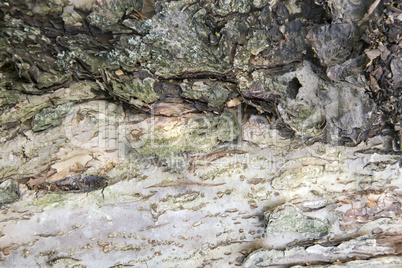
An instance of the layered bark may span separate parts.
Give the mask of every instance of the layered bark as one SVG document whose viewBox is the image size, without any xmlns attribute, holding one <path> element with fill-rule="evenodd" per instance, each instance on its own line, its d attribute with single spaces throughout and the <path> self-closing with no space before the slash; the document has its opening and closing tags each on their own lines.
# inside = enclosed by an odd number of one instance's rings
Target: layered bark
<svg viewBox="0 0 402 268">
<path fill-rule="evenodd" d="M 218 1 L 214 2 L 164 1 L 108 1 L 93 3 L 63 3 L 55 1 L 1 3 L 0 67 L 1 121 L 0 198 L 2 206 L 0 247 L 4 264 L 32 265 L 58 267 L 206 267 L 301 267 L 337 267 L 342 263 L 349 267 L 398 267 L 402 264 L 400 239 L 401 219 L 401 140 L 400 57 L 401 5 L 390 1 Z"/>
</svg>

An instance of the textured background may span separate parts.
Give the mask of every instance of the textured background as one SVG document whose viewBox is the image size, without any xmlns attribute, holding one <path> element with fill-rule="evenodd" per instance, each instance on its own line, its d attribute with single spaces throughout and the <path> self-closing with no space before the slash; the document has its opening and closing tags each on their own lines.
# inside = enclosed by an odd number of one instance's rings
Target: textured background
<svg viewBox="0 0 402 268">
<path fill-rule="evenodd" d="M 401 76 L 402 18 L 400 2 L 355 0 L 297 1 L 145 1 L 66 1 L 3 1 L 0 5 L 0 184 L 0 266 L 9 267 L 287 267 L 398 267 L 402 266 L 401 221 Z"/>
</svg>

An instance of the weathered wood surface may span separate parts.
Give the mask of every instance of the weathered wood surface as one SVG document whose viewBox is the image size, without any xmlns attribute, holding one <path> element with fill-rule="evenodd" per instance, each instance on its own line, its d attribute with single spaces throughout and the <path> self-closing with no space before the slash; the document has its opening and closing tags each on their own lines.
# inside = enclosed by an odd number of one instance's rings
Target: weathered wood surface
<svg viewBox="0 0 402 268">
<path fill-rule="evenodd" d="M 18 1 L 1 3 L 0 46 L 0 203 L 0 266 L 13 267 L 282 267 L 402 267 L 401 219 L 402 155 L 401 149 L 401 8 L 400 3 L 389 1 L 198 1 L 107 1 L 87 1 Z"/>
</svg>

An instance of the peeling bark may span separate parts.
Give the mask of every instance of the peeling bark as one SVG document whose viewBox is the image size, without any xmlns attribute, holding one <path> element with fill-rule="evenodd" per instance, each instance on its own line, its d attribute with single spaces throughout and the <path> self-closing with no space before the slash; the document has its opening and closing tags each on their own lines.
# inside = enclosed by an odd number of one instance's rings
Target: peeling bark
<svg viewBox="0 0 402 268">
<path fill-rule="evenodd" d="M 1 204 L 0 261 L 4 266 L 79 267 L 396 267 L 401 266 L 401 124 L 401 4 L 395 1 L 293 1 L 116 1 L 55 1 L 15 1 L 0 3 L 0 200 Z"/>
</svg>

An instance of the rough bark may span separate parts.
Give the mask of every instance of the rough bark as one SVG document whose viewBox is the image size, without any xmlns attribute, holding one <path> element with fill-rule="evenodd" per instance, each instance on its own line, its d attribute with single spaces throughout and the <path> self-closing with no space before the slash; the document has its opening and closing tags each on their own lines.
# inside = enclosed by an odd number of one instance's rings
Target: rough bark
<svg viewBox="0 0 402 268">
<path fill-rule="evenodd" d="M 222 267 L 400 267 L 402 263 L 401 154 L 402 18 L 400 2 L 389 1 L 290 0 L 284 1 L 237 0 L 233 1 L 70 1 L 48 1 L 14 1 L 0 3 L 0 192 L 1 212 L 0 255 L 2 265 L 20 267 Z"/>
</svg>

